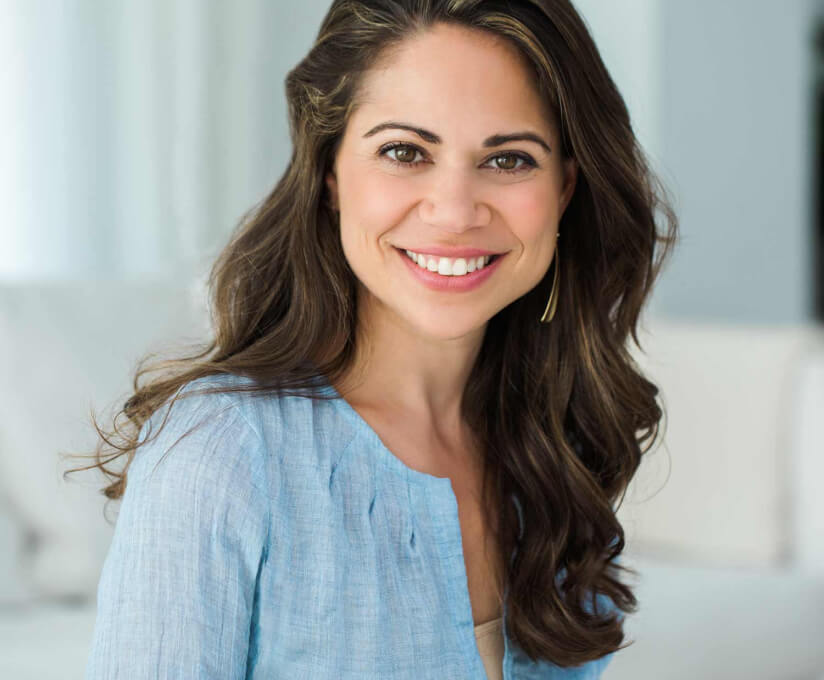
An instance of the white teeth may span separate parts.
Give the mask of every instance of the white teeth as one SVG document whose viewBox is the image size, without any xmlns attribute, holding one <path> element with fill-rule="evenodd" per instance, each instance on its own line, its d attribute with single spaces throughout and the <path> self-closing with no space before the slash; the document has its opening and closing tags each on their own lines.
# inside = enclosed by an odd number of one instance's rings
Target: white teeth
<svg viewBox="0 0 824 680">
<path fill-rule="evenodd" d="M 488 263 L 491 256 L 481 256 L 470 258 L 449 258 L 415 253 L 409 250 L 404 250 L 407 256 L 420 267 L 445 276 L 461 276 L 482 268 Z"/>
</svg>

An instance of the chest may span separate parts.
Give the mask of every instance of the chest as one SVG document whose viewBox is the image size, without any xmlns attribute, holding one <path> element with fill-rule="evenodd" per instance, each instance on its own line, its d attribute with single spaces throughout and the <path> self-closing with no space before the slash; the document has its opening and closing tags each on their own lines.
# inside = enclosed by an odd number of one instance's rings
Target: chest
<svg viewBox="0 0 824 680">
<path fill-rule="evenodd" d="M 450 477 L 457 502 L 464 565 L 474 625 L 485 623 L 502 615 L 503 597 L 503 560 L 494 534 L 481 504 L 480 480 L 469 481 L 468 477 Z"/>
<path fill-rule="evenodd" d="M 457 505 L 463 563 L 474 625 L 485 623 L 502 615 L 504 563 L 489 518 L 496 514 L 485 512 L 481 491 L 482 483 L 482 469 L 478 452 L 470 450 L 468 444 L 449 447 L 434 443 L 431 439 L 425 442 L 413 437 L 414 429 L 389 426 L 372 416 L 373 427 L 390 453 L 410 469 L 450 481 Z"/>
<path fill-rule="evenodd" d="M 375 454 L 361 456 L 351 447 L 345 460 L 339 460 L 331 476 L 319 475 L 315 466 L 299 466 L 282 475 L 278 487 L 277 513 L 271 531 L 271 543 L 258 580 L 253 635 L 261 640 L 249 646 L 258 650 L 254 678 L 272 677 L 383 680 L 454 678 L 482 679 L 483 667 L 473 630 L 474 624 L 495 618 L 504 612 L 482 610 L 490 573 L 476 549 L 483 525 L 470 501 L 456 503 L 461 488 L 454 492 L 449 478 L 404 476 L 375 465 Z"/>
<path fill-rule="evenodd" d="M 478 570 L 483 584 L 484 561 L 477 549 L 485 528 L 474 499 L 473 486 L 444 477 L 412 472 L 380 445 L 367 429 L 347 443 L 343 449 L 329 450 L 327 439 L 317 443 L 316 463 L 295 463 L 282 466 L 272 489 L 274 509 L 266 553 L 256 580 L 247 678 L 289 677 L 299 680 L 431 680 L 456 677 L 478 680 L 486 677 L 472 624 L 483 591 L 473 587 Z M 507 638 L 502 666 L 504 680 L 535 680 L 548 677 L 567 677 L 551 664 L 530 662 Z M 569 675 L 579 680 L 598 677 L 572 670 Z M 298 447 L 305 455 L 306 443 Z"/>
</svg>

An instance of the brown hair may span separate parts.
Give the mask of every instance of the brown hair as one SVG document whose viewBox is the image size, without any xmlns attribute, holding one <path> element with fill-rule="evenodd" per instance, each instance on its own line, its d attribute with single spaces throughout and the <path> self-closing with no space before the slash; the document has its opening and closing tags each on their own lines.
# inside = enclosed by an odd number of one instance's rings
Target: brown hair
<svg viewBox="0 0 824 680">
<path fill-rule="evenodd" d="M 94 464 L 68 472 L 98 468 L 110 478 L 102 493 L 111 500 L 123 496 L 129 464 L 139 447 L 140 428 L 181 386 L 199 377 L 224 373 L 252 377 L 253 384 L 222 386 L 209 391 L 254 391 L 258 394 L 311 392 L 318 372 L 337 383 L 352 363 L 356 334 L 356 279 L 342 251 L 338 223 L 324 183 L 351 113 L 357 105 L 361 77 L 403 39 L 442 21 L 503 36 L 525 56 L 540 94 L 559 126 L 563 158 L 575 158 L 580 168 L 575 192 L 562 218 L 560 293 L 556 315 L 550 325 L 539 323 L 554 272 L 551 265 L 540 284 L 490 318 L 477 360 L 464 390 L 462 408 L 467 423 L 477 433 L 484 458 L 484 506 L 498 532 L 506 566 L 508 634 L 531 659 L 543 658 L 563 667 L 582 664 L 622 648 L 623 617 L 586 607 L 587 599 L 606 596 L 624 613 L 638 609 L 632 590 L 618 579 L 619 571 L 633 572 L 615 561 L 624 549 L 624 533 L 614 507 L 657 437 L 663 412 L 656 401 L 658 389 L 641 374 L 626 348 L 630 335 L 640 349 L 636 329 L 643 304 L 677 235 L 677 219 L 632 130 L 627 109 L 584 23 L 569 0 L 334 0 L 308 54 L 286 77 L 292 156 L 283 175 L 267 198 L 242 220 L 212 268 L 209 280 L 214 338 L 190 356 L 137 366 L 133 393 L 115 417 L 112 432 L 101 431 Z M 522 503 L 524 530 L 521 539 L 512 503 L 501 502 L 514 493 Z M 123 454 L 127 463 L 118 473 L 107 466 Z M 656 230 L 657 217 L 663 216 L 665 232 Z M 140 385 L 141 376 L 164 372 Z M 116 421 L 126 416 L 125 431 Z M 556 588 L 556 573 L 565 577 Z"/>
</svg>

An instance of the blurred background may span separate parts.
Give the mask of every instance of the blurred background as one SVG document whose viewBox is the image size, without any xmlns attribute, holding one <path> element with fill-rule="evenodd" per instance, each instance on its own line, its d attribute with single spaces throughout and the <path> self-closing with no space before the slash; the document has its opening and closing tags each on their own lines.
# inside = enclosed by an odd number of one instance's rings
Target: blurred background
<svg viewBox="0 0 824 680">
<path fill-rule="evenodd" d="M 608 680 L 687 678 L 821 680 L 824 676 L 824 338 L 824 193 L 824 0 L 577 0 L 607 65 L 629 105 L 637 135 L 674 198 L 683 236 L 645 315 L 637 361 L 658 386 L 667 415 L 661 445 L 649 453 L 618 512 L 628 535 L 624 563 L 635 568 L 640 611 L 626 622 L 633 645 L 617 654 L 604 676 Z M 88 412 L 109 416 L 125 400 L 137 360 L 150 350 L 166 356 L 187 343 L 205 340 L 209 329 L 203 277 L 238 220 L 272 188 L 291 156 L 283 81 L 287 71 L 309 50 L 329 0 L 203 2 L 196 0 L 0 0 L 0 197 L 5 217 L 0 223 L 0 678 L 82 678 L 94 623 L 96 587 L 117 506 L 103 514 L 102 477 L 60 474 L 70 466 L 58 452 L 89 452 L 96 443 Z"/>
</svg>

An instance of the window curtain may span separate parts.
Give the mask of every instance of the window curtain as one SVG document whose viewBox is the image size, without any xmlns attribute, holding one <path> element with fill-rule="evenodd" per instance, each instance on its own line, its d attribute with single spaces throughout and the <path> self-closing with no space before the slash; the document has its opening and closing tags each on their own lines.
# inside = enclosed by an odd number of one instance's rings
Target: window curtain
<svg viewBox="0 0 824 680">
<path fill-rule="evenodd" d="M 94 0 L 0 0 L 0 90 L 4 99 L 0 111 L 0 193 L 4 214 L 0 224 L 0 281 L 155 276 L 191 269 L 198 272 L 209 262 L 244 212 L 262 199 L 286 166 L 290 153 L 284 89 L 284 75 L 311 44 L 328 2 L 276 3 L 263 0 L 208 2 L 201 0 L 151 0 L 102 2 Z"/>
</svg>

